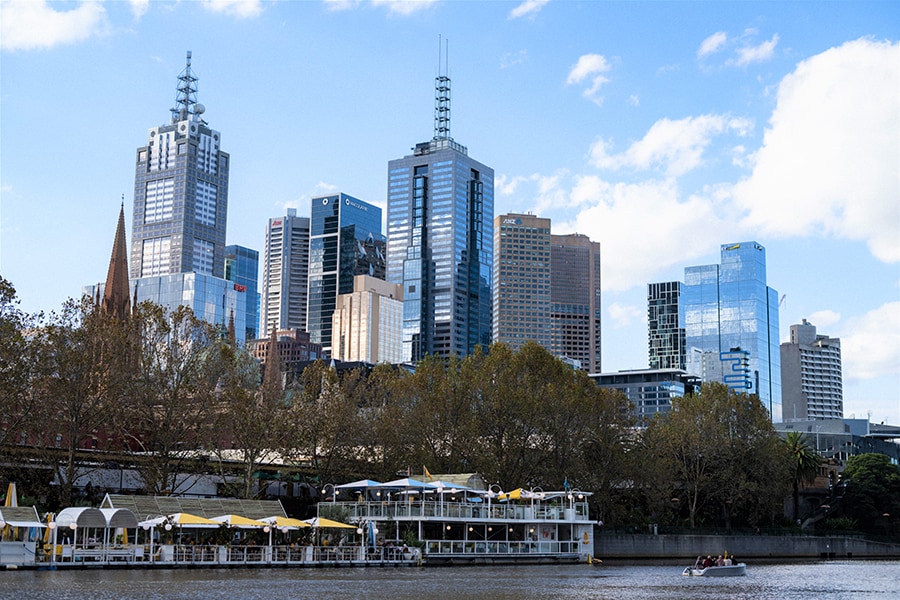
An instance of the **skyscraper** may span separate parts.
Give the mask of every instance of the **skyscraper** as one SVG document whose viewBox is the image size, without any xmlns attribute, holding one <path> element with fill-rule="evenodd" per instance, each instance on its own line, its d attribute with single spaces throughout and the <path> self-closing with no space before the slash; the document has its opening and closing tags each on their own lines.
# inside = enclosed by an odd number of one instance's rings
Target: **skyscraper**
<svg viewBox="0 0 900 600">
<path fill-rule="evenodd" d="M 518 350 L 525 342 L 531 340 L 549 350 L 551 337 L 550 311 L 551 307 L 550 219 L 537 217 L 533 215 L 508 214 L 497 216 L 494 221 L 493 341 L 507 344 L 514 350 Z"/>
<path fill-rule="evenodd" d="M 338 296 L 353 292 L 353 279 L 355 275 L 366 275 L 383 280 L 385 276 L 385 242 L 381 230 L 381 209 L 343 193 L 313 198 L 311 204 L 307 322 L 307 329 L 312 343 L 321 344 L 324 351 L 330 355 L 332 336 L 332 319 Z"/>
<path fill-rule="evenodd" d="M 259 255 L 258 251 L 238 245 L 226 245 L 225 279 L 234 282 L 235 290 L 246 294 L 245 321 L 245 340 L 251 340 L 257 338 L 257 328 L 259 323 L 260 295 L 258 291 L 258 281 Z"/>
<path fill-rule="evenodd" d="M 813 419 L 843 419 L 841 346 L 840 339 L 817 334 L 816 327 L 803 318 L 802 323 L 790 326 L 790 341 L 781 344 L 780 349 L 783 392 L 783 416 L 785 421 L 791 421 Z"/>
<path fill-rule="evenodd" d="M 215 325 L 224 332 L 233 318 L 237 343 L 242 344 L 246 338 L 247 294 L 225 278 L 225 237 L 228 197 L 229 155 L 220 150 L 221 137 L 202 117 L 206 108 L 197 102 L 197 78 L 191 68 L 191 52 L 187 51 L 187 65 L 178 78 L 176 106 L 172 108 L 170 122 L 150 129 L 147 144 L 137 149 L 135 175 L 133 226 L 130 267 L 138 301 L 150 300 L 170 310 L 182 305 L 189 307 L 197 317 Z"/>
<path fill-rule="evenodd" d="M 400 339 L 402 328 L 402 289 L 400 285 L 365 275 L 355 275 L 352 293 L 339 295 L 333 317 L 331 357 L 342 362 L 365 362 L 374 364 L 384 362 L 395 364 L 402 362 L 402 345 Z"/>
<path fill-rule="evenodd" d="M 197 102 L 197 78 L 191 70 L 191 52 L 187 52 L 187 64 L 179 77 L 175 108 L 171 109 L 171 122 L 150 129 L 147 144 L 137 150 L 136 158 L 131 265 L 131 278 L 191 272 L 219 277 L 224 277 L 225 236 L 228 198 L 229 155 L 220 150 L 220 133 L 210 128 L 202 116 L 206 108 Z"/>
<path fill-rule="evenodd" d="M 682 287 L 681 282 L 674 281 L 648 284 L 648 361 L 650 369 L 686 369 L 685 341 L 685 331 L 679 320 L 679 303 Z"/>
<path fill-rule="evenodd" d="M 269 219 L 266 232 L 261 293 L 261 315 L 259 337 L 265 338 L 274 329 L 278 331 L 293 329 L 306 330 L 308 289 L 310 217 L 298 217 L 296 209 L 287 209 L 287 216 Z"/>
<path fill-rule="evenodd" d="M 703 353 L 703 361 L 719 359 L 731 377 L 746 368 L 746 393 L 757 394 L 769 411 L 774 423 L 782 419 L 781 373 L 778 328 L 778 293 L 766 284 L 766 250 L 758 243 L 752 241 L 721 246 L 721 264 L 690 267 L 685 269 L 685 280 L 680 300 L 679 318 L 685 329 L 685 344 L 688 354 Z M 747 352 L 746 367 L 742 355 Z"/>
<path fill-rule="evenodd" d="M 491 294 L 493 255 L 493 169 L 469 157 L 467 149 L 450 136 L 450 78 L 440 74 L 436 79 L 433 140 L 416 144 L 411 155 L 390 161 L 388 165 L 388 281 L 403 285 L 404 308 L 403 321 L 403 353 L 405 362 L 416 362 L 426 355 L 469 355 L 478 344 L 487 347 L 491 341 Z"/>
<path fill-rule="evenodd" d="M 601 263 L 600 244 L 592 241 L 583 234 L 550 235 L 551 292 L 550 297 L 551 338 L 549 351 L 557 356 L 577 360 L 583 369 L 591 373 L 601 373 Z"/>
</svg>

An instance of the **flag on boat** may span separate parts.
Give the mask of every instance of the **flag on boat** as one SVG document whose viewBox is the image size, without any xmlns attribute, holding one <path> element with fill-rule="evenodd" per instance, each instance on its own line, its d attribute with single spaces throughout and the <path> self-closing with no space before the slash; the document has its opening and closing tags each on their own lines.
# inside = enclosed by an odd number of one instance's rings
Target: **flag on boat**
<svg viewBox="0 0 900 600">
<path fill-rule="evenodd" d="M 568 492 L 570 489 L 570 485 L 566 475 L 563 485 L 564 490 Z"/>
<path fill-rule="evenodd" d="M 427 480 L 429 481 L 433 480 L 433 478 L 427 467 L 423 466 L 424 475 Z"/>
</svg>

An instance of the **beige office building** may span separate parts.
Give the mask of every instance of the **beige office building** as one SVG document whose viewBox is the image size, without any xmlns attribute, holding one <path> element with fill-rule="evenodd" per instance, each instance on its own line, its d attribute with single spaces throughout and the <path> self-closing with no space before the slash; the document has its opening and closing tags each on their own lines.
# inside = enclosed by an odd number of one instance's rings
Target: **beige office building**
<svg viewBox="0 0 900 600">
<path fill-rule="evenodd" d="M 385 362 L 395 364 L 403 362 L 402 330 L 403 308 L 402 285 L 394 284 L 366 275 L 356 275 L 353 281 L 353 292 L 338 296 L 332 319 L 332 339 L 331 358 L 346 362 L 357 361 L 375 364 Z"/>
</svg>

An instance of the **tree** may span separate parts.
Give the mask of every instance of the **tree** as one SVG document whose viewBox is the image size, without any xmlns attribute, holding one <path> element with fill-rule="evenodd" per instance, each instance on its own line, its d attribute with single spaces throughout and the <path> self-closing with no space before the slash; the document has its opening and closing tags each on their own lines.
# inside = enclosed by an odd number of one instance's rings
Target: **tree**
<svg viewBox="0 0 900 600">
<path fill-rule="evenodd" d="M 127 412 L 121 426 L 132 448 L 142 453 L 142 459 L 136 463 L 148 493 L 177 495 L 189 491 L 190 479 L 179 479 L 180 475 L 191 471 L 199 450 L 210 440 L 209 426 L 211 421 L 220 368 L 216 351 L 218 334 L 213 326 L 195 317 L 190 307 L 180 306 L 171 312 L 154 303 L 143 302 L 134 310 L 132 342 L 136 354 L 129 382 Z"/>
<path fill-rule="evenodd" d="M 774 520 L 787 486 L 786 460 L 767 412 L 756 396 L 735 393 L 722 384 L 711 383 L 702 385 L 700 393 L 676 399 L 670 412 L 653 420 L 645 433 L 646 447 L 656 454 L 664 471 L 671 473 L 674 498 L 684 498 L 691 527 L 696 527 L 700 518 L 711 521 L 722 519 L 729 528 L 734 514 L 740 514 L 742 519 L 750 523 Z"/>
<path fill-rule="evenodd" d="M 793 495 L 793 521 L 801 519 L 799 505 L 800 487 L 814 482 L 822 459 L 809 444 L 802 432 L 790 431 L 786 436 L 783 443 L 789 455 Z"/>
<path fill-rule="evenodd" d="M 843 513 L 856 521 L 862 530 L 878 533 L 883 530 L 884 525 L 896 521 L 900 513 L 900 467 L 891 463 L 889 457 L 881 454 L 868 453 L 850 457 L 841 476 L 841 484 L 844 489 L 841 504 Z"/>
<path fill-rule="evenodd" d="M 49 324 L 42 329 L 45 368 L 41 381 L 37 383 L 45 418 L 35 423 L 30 437 L 53 470 L 59 485 L 59 500 L 65 506 L 72 505 L 72 491 L 78 477 L 85 475 L 96 461 L 89 451 L 120 449 L 122 437 L 117 430 L 118 418 L 127 385 L 128 336 L 125 323 L 101 310 L 88 297 L 79 301 L 69 300 L 63 306 L 61 312 L 52 314 Z"/>
</svg>

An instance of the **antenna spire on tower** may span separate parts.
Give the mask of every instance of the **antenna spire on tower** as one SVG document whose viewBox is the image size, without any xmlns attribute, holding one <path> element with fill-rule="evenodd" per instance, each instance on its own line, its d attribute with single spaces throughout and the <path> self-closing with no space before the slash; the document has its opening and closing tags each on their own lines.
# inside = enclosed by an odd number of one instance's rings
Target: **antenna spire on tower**
<svg viewBox="0 0 900 600">
<path fill-rule="evenodd" d="M 446 62 L 444 68 L 444 74 L 441 73 L 441 40 L 439 36 L 439 49 L 438 72 L 435 82 L 435 108 L 434 125 L 435 129 L 434 136 L 434 140 L 452 140 L 450 133 L 450 79 L 448 75 L 449 69 L 448 65 L 449 47 L 449 41 L 446 42 L 447 48 L 444 57 Z"/>
<path fill-rule="evenodd" d="M 198 79 L 191 70 L 191 51 L 187 51 L 186 56 L 186 66 L 179 76 L 179 82 L 176 95 L 176 107 L 171 109 L 173 123 L 178 121 L 187 119 L 188 115 L 193 114 L 193 106 L 197 104 L 197 83 Z"/>
</svg>

